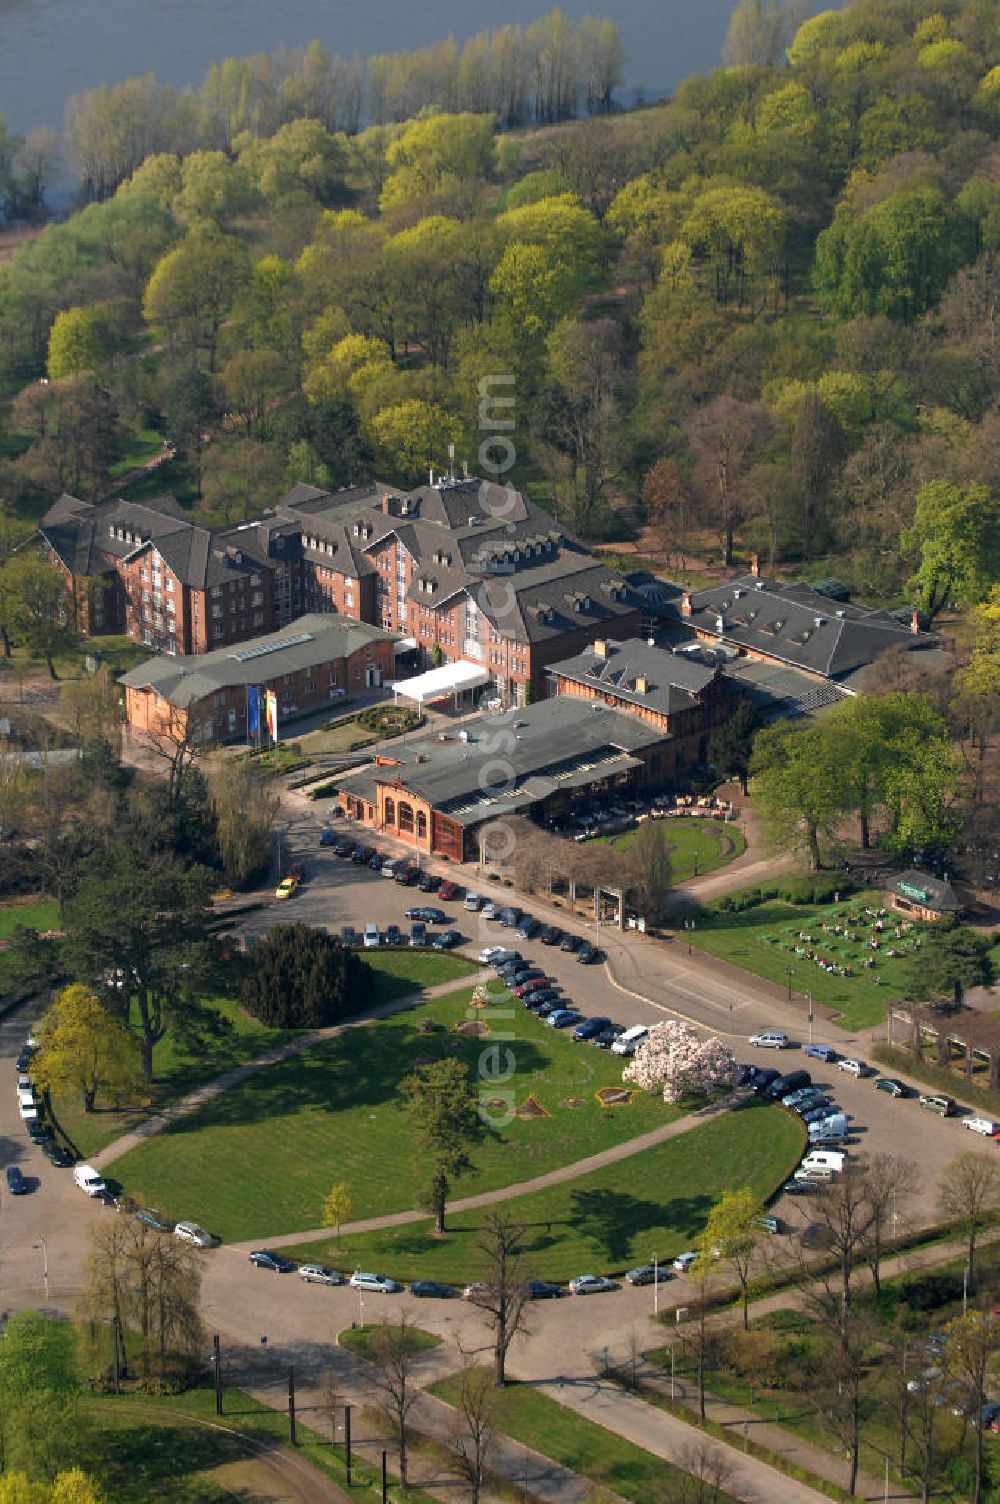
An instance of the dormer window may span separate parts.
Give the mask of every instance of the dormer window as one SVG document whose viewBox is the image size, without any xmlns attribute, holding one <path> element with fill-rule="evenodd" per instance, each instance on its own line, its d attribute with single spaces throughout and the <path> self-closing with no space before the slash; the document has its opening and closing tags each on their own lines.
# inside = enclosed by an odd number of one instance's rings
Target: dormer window
<svg viewBox="0 0 1000 1504">
<path fill-rule="evenodd" d="M 361 529 L 359 524 L 355 523 L 353 527 L 353 534 L 356 538 L 361 536 Z"/>
</svg>

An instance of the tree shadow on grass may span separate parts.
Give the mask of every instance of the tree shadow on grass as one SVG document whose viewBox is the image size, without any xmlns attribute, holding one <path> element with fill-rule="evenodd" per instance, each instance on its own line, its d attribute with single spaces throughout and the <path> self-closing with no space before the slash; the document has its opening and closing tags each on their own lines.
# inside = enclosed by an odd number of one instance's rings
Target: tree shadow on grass
<svg viewBox="0 0 1000 1504">
<path fill-rule="evenodd" d="M 698 1227 L 703 1222 L 712 1201 L 707 1195 L 675 1199 L 665 1204 L 643 1200 L 625 1193 L 606 1189 L 573 1191 L 570 1200 L 570 1222 L 577 1233 L 585 1238 L 613 1264 L 629 1259 L 636 1237 L 663 1227 L 666 1222 L 685 1229 Z"/>
<path fill-rule="evenodd" d="M 190 1425 L 149 1423 L 124 1411 L 116 1413 L 115 1420 L 125 1423 L 103 1426 L 98 1419 L 88 1430 L 86 1449 L 90 1454 L 80 1464 L 98 1479 L 111 1498 L 127 1498 L 139 1504 L 156 1504 L 167 1497 L 192 1501 L 218 1498 L 218 1489 L 207 1479 L 200 1479 L 197 1474 L 246 1457 L 246 1449 L 235 1436 Z"/>
<path fill-rule="evenodd" d="M 284 1117 L 309 1108 L 340 1111 L 363 1107 L 374 1107 L 398 1100 L 400 1082 L 412 1073 L 419 1057 L 463 1059 L 473 1074 L 484 1045 L 483 1039 L 461 1040 L 442 1026 L 428 1035 L 418 1031 L 415 1021 L 395 1021 L 357 1027 L 258 1071 L 168 1126 L 166 1133 L 188 1133 L 215 1126 L 233 1126 Z M 518 1071 L 525 1074 L 547 1063 L 544 1054 L 528 1040 L 518 1042 Z"/>
</svg>

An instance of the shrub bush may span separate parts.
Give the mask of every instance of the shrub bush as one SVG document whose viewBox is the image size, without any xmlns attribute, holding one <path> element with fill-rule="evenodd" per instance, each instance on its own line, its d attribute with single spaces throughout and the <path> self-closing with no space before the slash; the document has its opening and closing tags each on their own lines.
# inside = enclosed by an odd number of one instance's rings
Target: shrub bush
<svg viewBox="0 0 1000 1504">
<path fill-rule="evenodd" d="M 240 1001 L 251 1015 L 270 1028 L 318 1028 L 331 1026 L 360 1011 L 370 1001 L 372 978 L 370 968 L 356 955 L 342 946 L 340 941 L 303 924 L 279 925 L 255 945 L 251 962 L 240 988 Z"/>
</svg>

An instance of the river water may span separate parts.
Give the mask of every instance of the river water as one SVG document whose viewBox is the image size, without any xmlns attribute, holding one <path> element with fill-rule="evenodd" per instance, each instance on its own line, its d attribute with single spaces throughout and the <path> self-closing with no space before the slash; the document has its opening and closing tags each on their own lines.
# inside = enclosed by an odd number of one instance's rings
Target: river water
<svg viewBox="0 0 1000 1504">
<path fill-rule="evenodd" d="M 476 0 L 263 0 L 0 0 L 0 111 L 10 129 L 21 133 L 39 124 L 61 126 L 66 99 L 77 92 L 147 72 L 179 87 L 200 82 L 209 64 L 223 57 L 271 51 L 282 44 L 298 47 L 318 36 L 331 52 L 345 56 L 411 49 L 453 34 L 459 39 L 511 22 L 528 23 L 549 9 L 554 0 L 505 0 L 501 8 Z M 718 60 L 733 0 L 612 0 L 562 0 L 563 11 L 576 22 L 587 12 L 610 16 L 618 22 L 627 59 L 623 102 L 631 102 L 637 89 L 651 98 L 668 91 L 686 74 L 711 68 Z"/>
</svg>

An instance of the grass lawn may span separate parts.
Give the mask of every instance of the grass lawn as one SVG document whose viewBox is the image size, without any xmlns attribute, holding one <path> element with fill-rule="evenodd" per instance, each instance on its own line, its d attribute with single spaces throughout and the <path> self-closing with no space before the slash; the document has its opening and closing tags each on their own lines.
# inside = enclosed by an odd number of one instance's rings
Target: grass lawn
<svg viewBox="0 0 1000 1504">
<path fill-rule="evenodd" d="M 465 956 L 416 948 L 398 949 L 364 953 L 364 959 L 375 972 L 373 1000 L 377 1005 L 420 988 L 429 988 L 452 981 L 459 982 L 480 970 L 476 963 Z"/>
<path fill-rule="evenodd" d="M 84 1444 L 74 1461 L 98 1481 L 114 1504 L 161 1504 L 165 1500 L 183 1500 L 185 1504 L 222 1504 L 223 1500 L 271 1498 L 277 1481 L 272 1473 L 257 1473 L 255 1464 L 229 1471 L 247 1455 L 239 1435 L 266 1447 L 288 1443 L 288 1422 L 285 1414 L 265 1406 L 240 1389 L 224 1387 L 222 1419 L 215 1415 L 214 1393 L 207 1386 L 174 1395 L 105 1397 L 85 1400 Z M 296 1454 L 342 1486 L 344 1479 L 343 1446 L 332 1444 L 298 1418 Z M 377 1470 L 356 1444 L 352 1461 L 354 1484 L 364 1498 L 376 1497 Z M 430 1495 L 413 1487 L 405 1495 L 408 1504 L 431 1504 Z M 392 1499 L 400 1498 L 391 1471 Z M 276 1362 L 275 1377 L 284 1378 L 284 1371 Z M 376 1455 L 373 1448 L 366 1449 L 369 1458 Z"/>
<path fill-rule="evenodd" d="M 529 1230 L 527 1261 L 532 1275 L 562 1281 L 582 1272 L 619 1272 L 650 1259 L 654 1249 L 663 1261 L 685 1250 L 703 1226 L 709 1209 L 725 1189 L 749 1184 L 760 1197 L 768 1198 L 787 1175 L 801 1153 L 805 1131 L 793 1116 L 779 1108 L 753 1103 L 713 1120 L 624 1162 L 611 1165 L 542 1191 L 514 1198 L 505 1204 Z M 340 1250 L 316 1243 L 298 1249 L 299 1256 L 325 1260 L 346 1269 L 358 1267 L 378 1269 L 400 1279 L 430 1277 L 459 1283 L 479 1275 L 476 1235 L 486 1213 L 478 1210 L 450 1216 L 446 1240 L 436 1241 L 427 1222 L 342 1238 Z"/>
<path fill-rule="evenodd" d="M 484 1043 L 454 1035 L 454 1025 L 466 1019 L 472 989 L 464 988 L 343 1034 L 262 1070 L 132 1150 L 116 1163 L 115 1174 L 129 1192 L 174 1215 L 196 1218 L 229 1241 L 318 1226 L 323 1198 L 334 1181 L 347 1180 L 353 1193 L 355 1219 L 416 1207 L 423 1166 L 398 1103 L 397 1085 L 421 1059 L 457 1055 L 475 1072 Z M 593 1095 L 599 1087 L 621 1084 L 621 1064 L 606 1053 L 577 1045 L 515 1004 L 509 1019 L 495 1009 L 491 1026 L 501 1040 L 510 1025 L 517 1073 L 506 1083 L 518 1105 L 534 1095 L 544 1115 L 514 1120 L 492 1133 L 474 1152 L 476 1170 L 455 1183 L 457 1196 L 495 1188 L 548 1171 L 672 1120 L 679 1111 L 642 1094 L 629 1107 L 603 1108 Z"/>
<path fill-rule="evenodd" d="M 825 905 L 795 905 L 775 899 L 743 912 L 724 912 L 715 904 L 703 908 L 693 929 L 683 936 L 696 947 L 783 986 L 790 981 L 793 992 L 800 997 L 810 993 L 815 1002 L 836 1008 L 839 1023 L 848 1028 L 860 1028 L 883 1022 L 888 1004 L 905 998 L 911 978 L 911 957 L 919 952 L 911 948 L 895 958 L 887 955 L 887 950 L 911 945 L 923 927 L 918 923 L 899 940 L 894 935 L 899 916 L 886 916 L 878 953 L 870 948 L 873 921 L 863 911 L 882 908 L 882 894 L 872 891 Z M 842 976 L 825 971 L 804 953 L 808 949 L 840 966 L 851 965 L 854 974 Z M 848 930 L 850 938 L 822 930 L 823 924 Z M 869 957 L 877 960 L 874 968 L 863 965 Z M 800 933 L 812 937 L 807 941 L 798 939 Z"/>
<path fill-rule="evenodd" d="M 693 817 L 678 817 L 656 822 L 663 833 L 670 849 L 671 879 L 675 884 L 724 866 L 746 850 L 746 841 L 737 824 Z M 619 836 L 608 838 L 617 850 L 626 851 L 641 827 L 636 826 Z"/>
<path fill-rule="evenodd" d="M 386 1330 L 386 1323 L 367 1323 L 363 1326 L 348 1328 L 340 1332 L 337 1338 L 338 1345 L 356 1355 L 366 1359 L 372 1359 L 375 1351 L 373 1340 L 379 1332 Z M 411 1326 L 407 1331 L 413 1353 L 421 1353 L 439 1347 L 442 1341 L 441 1337 L 420 1328 Z"/>
<path fill-rule="evenodd" d="M 18 926 L 26 926 L 41 931 L 59 928 L 59 914 L 57 901 L 51 899 L 43 898 L 21 902 L 16 900 L 4 903 L 0 908 L 0 941 L 10 940 Z"/>
<path fill-rule="evenodd" d="M 162 433 L 152 429 L 135 429 L 126 433 L 122 459 L 110 467 L 109 473 L 115 480 L 162 454 L 164 441 Z"/>
<path fill-rule="evenodd" d="M 681 1471 L 667 1462 L 562 1405 L 524 1383 L 512 1382 L 496 1393 L 498 1427 L 504 1434 L 578 1473 L 594 1484 L 636 1504 L 673 1504 L 680 1496 Z M 431 1392 L 450 1403 L 458 1402 L 460 1378 L 452 1376 L 431 1386 Z M 722 1491 L 711 1495 L 720 1504 L 727 1504 L 733 1497 Z"/>
</svg>

